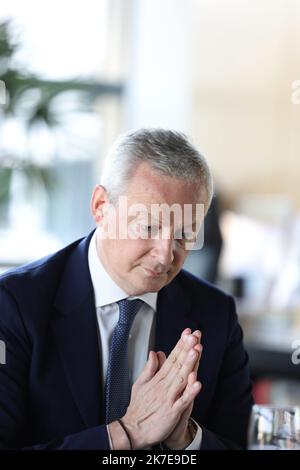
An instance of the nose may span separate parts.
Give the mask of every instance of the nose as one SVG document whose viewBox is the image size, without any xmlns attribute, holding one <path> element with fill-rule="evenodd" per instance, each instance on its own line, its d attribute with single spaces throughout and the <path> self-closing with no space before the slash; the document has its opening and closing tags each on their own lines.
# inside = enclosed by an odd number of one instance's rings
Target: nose
<svg viewBox="0 0 300 470">
<path fill-rule="evenodd" d="M 174 259 L 174 240 L 171 238 L 167 239 L 160 239 L 154 240 L 154 245 L 151 251 L 151 255 L 156 258 L 157 259 L 155 260 L 168 269 L 171 265 Z"/>
</svg>

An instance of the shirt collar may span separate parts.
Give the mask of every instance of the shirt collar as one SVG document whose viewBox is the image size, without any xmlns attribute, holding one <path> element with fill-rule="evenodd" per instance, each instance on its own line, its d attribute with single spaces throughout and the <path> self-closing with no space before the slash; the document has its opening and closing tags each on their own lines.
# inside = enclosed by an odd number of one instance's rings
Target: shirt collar
<svg viewBox="0 0 300 470">
<path fill-rule="evenodd" d="M 151 292 L 138 296 L 130 296 L 114 282 L 105 269 L 98 255 L 96 245 L 97 229 L 91 239 L 88 252 L 88 263 L 94 291 L 96 308 L 105 306 L 106 305 L 114 303 L 126 298 L 138 298 L 142 300 L 156 312 L 157 295 L 158 296 L 157 292 Z"/>
</svg>

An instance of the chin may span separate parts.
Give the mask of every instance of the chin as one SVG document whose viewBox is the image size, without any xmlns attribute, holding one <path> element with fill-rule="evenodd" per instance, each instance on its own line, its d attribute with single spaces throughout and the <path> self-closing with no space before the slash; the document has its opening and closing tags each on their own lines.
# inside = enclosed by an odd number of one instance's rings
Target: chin
<svg viewBox="0 0 300 470">
<path fill-rule="evenodd" d="M 138 283 L 140 288 L 142 289 L 144 293 L 149 292 L 157 292 L 162 289 L 165 285 L 169 283 L 168 276 L 165 276 L 160 279 L 144 279 L 142 280 Z"/>
</svg>

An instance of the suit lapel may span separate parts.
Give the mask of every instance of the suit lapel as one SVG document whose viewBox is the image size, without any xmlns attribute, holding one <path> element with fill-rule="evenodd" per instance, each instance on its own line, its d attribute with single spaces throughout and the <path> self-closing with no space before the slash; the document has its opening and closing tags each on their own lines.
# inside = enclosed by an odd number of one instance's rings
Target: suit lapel
<svg viewBox="0 0 300 470">
<path fill-rule="evenodd" d="M 52 326 L 68 383 L 83 420 L 87 426 L 94 426 L 103 421 L 102 410 L 102 404 L 103 400 L 98 338 L 98 330 L 92 285 L 88 265 L 88 248 L 91 235 L 86 239 L 82 240 L 71 254 L 66 266 L 57 295 L 55 303 L 57 314 Z"/>
</svg>

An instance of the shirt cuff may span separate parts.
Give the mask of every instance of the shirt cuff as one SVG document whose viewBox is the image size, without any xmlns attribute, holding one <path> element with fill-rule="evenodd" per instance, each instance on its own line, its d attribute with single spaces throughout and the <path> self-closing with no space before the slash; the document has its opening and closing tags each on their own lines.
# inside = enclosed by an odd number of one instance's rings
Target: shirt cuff
<svg viewBox="0 0 300 470">
<path fill-rule="evenodd" d="M 108 424 L 107 427 L 106 425 L 108 437 L 110 450 L 113 450 L 113 448 L 110 432 Z"/>
<path fill-rule="evenodd" d="M 202 429 L 194 419 L 190 418 L 191 421 L 193 422 L 197 429 L 196 434 L 192 442 L 185 448 L 180 450 L 199 450 L 201 446 L 202 442 Z M 167 450 L 165 449 L 172 450 L 174 449 L 169 449 L 162 443 L 160 443 L 160 446 L 162 450 Z"/>
<path fill-rule="evenodd" d="M 193 422 L 197 428 L 197 431 L 195 436 L 194 439 L 189 446 L 184 449 L 185 450 L 199 450 L 201 446 L 202 440 L 202 429 L 194 419 L 190 418 Z"/>
</svg>

